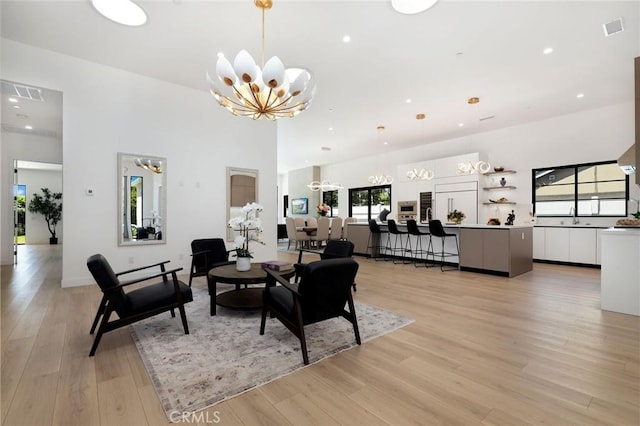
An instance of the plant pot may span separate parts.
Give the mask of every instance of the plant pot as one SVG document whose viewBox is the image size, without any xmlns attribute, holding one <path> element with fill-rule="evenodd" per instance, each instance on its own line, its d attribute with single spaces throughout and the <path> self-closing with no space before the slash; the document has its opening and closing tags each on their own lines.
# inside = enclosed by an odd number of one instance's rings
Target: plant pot
<svg viewBox="0 0 640 426">
<path fill-rule="evenodd" d="M 241 272 L 248 271 L 251 269 L 251 258 L 247 257 L 237 257 L 236 264 L 236 270 Z"/>
<path fill-rule="evenodd" d="M 58 238 L 56 237 L 50 237 L 49 242 L 50 240 L 50 245 L 56 245 L 58 242 Z"/>
</svg>

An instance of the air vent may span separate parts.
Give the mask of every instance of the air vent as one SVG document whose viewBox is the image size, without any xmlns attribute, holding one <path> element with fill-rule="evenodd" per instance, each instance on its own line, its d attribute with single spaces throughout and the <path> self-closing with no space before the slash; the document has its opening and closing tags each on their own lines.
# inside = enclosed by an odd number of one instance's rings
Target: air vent
<svg viewBox="0 0 640 426">
<path fill-rule="evenodd" d="M 487 116 L 479 119 L 479 121 L 483 121 L 488 120 L 495 118 L 495 116 L 493 115 L 489 116 Z"/>
<path fill-rule="evenodd" d="M 618 18 L 610 22 L 603 24 L 603 28 L 604 30 L 605 36 L 610 36 L 617 33 L 624 31 L 623 20 L 622 18 Z"/>
<path fill-rule="evenodd" d="M 36 129 L 28 130 L 23 127 L 15 126 L 7 124 L 2 124 L 2 130 L 6 132 L 25 134 L 40 136 L 53 138 L 57 138 L 57 132 L 49 130 L 42 130 Z"/>
<path fill-rule="evenodd" d="M 2 83 L 2 93 L 21 98 L 26 99 L 43 102 L 42 89 L 37 88 L 13 83 L 4 81 Z"/>
</svg>

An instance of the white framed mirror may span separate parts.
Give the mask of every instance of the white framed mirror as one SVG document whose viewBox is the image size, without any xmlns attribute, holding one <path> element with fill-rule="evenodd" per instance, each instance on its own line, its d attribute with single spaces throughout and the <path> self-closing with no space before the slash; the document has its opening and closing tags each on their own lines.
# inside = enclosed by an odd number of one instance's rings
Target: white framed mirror
<svg viewBox="0 0 640 426">
<path fill-rule="evenodd" d="M 231 218 L 242 215 L 242 208 L 248 203 L 254 202 L 259 203 L 258 196 L 258 170 L 233 167 L 227 167 L 227 180 L 226 184 L 227 200 L 226 204 L 227 208 L 227 225 Z M 227 241 L 233 241 L 237 234 L 232 229 L 227 226 Z"/>
<path fill-rule="evenodd" d="M 118 153 L 118 242 L 118 246 L 166 244 L 166 158 L 154 156 L 122 153 Z"/>
</svg>

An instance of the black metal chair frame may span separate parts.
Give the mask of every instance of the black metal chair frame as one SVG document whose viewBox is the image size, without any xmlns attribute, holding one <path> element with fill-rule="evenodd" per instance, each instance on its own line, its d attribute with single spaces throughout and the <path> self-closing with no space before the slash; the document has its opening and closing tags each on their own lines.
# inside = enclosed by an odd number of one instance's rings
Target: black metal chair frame
<svg viewBox="0 0 640 426">
<path fill-rule="evenodd" d="M 459 248 L 458 239 L 456 234 L 448 233 L 443 228 L 441 221 L 437 220 L 429 220 L 429 227 L 431 236 L 427 252 L 428 250 L 427 257 L 431 253 L 433 263 L 435 264 L 435 259 L 436 253 L 434 253 L 432 241 L 433 238 L 441 238 L 442 251 L 436 254 L 440 257 L 440 267 L 441 271 L 448 271 L 459 270 L 459 266 L 452 268 L 445 269 L 444 266 L 446 257 L 450 257 L 459 256 Z M 449 237 L 455 237 L 456 252 L 445 252 L 445 240 Z"/>
<path fill-rule="evenodd" d="M 271 311 L 271 317 L 274 317 L 281 321 L 291 332 L 299 338 L 303 357 L 303 361 L 305 365 L 309 364 L 308 354 L 304 329 L 304 325 L 308 325 L 325 320 L 330 318 L 322 318 L 317 320 L 305 322 L 303 319 L 303 297 L 299 290 L 299 285 L 290 283 L 287 279 L 283 278 L 278 272 L 267 269 L 267 276 L 266 287 L 263 294 L 263 306 L 260 329 L 260 335 L 264 335 L 267 314 Z M 294 320 L 275 310 L 270 309 L 270 289 L 276 286 L 276 282 L 280 284 L 290 292 L 293 298 Z M 357 344 L 361 345 L 361 340 L 358 327 L 353 297 L 349 289 L 347 299 L 349 311 L 342 309 L 339 315 L 335 315 L 331 317 L 341 316 L 352 323 Z M 341 262 L 350 260 L 355 263 L 352 259 L 345 258 L 324 260 L 313 263 L 326 262 Z M 304 276 L 303 281 L 300 285 L 304 285 Z"/>
<path fill-rule="evenodd" d="M 411 248 L 410 240 L 408 236 L 408 231 L 401 231 L 396 223 L 392 218 L 387 221 L 387 225 L 390 236 L 395 235 L 394 244 L 391 248 L 391 238 L 388 238 L 387 242 L 387 246 L 386 250 L 391 251 L 393 263 L 402 263 L 404 264 L 411 263 L 411 260 L 407 260 L 405 256 L 408 253 L 412 251 Z M 403 236 L 407 234 L 407 243 L 403 245 Z M 398 253 L 400 253 L 400 262 L 395 262 L 398 258 Z M 399 242 L 400 247 L 397 246 Z"/>
<path fill-rule="evenodd" d="M 371 253 L 370 257 L 377 261 L 381 260 L 386 261 L 392 260 L 391 258 L 380 254 L 383 249 L 386 251 L 386 245 L 382 246 L 381 242 L 383 234 L 388 234 L 388 231 L 383 231 L 378 224 L 374 218 L 369 221 L 369 229 L 370 231 L 367 244 L 367 253 L 371 248 Z M 377 241 L 374 246 L 374 235 L 377 235 Z M 374 253 L 377 253 L 377 256 L 374 256 Z"/>
<path fill-rule="evenodd" d="M 415 267 L 422 266 L 429 267 L 429 264 L 427 260 L 428 254 L 427 256 L 428 250 L 423 250 L 422 239 L 423 236 L 429 236 L 429 241 L 428 248 L 431 244 L 431 236 L 430 232 L 423 232 L 418 228 L 417 223 L 414 219 L 409 219 L 406 224 L 408 232 L 410 235 L 408 238 L 410 243 L 410 236 L 415 236 L 416 240 L 415 247 L 412 252 L 413 253 L 414 265 Z M 425 257 L 423 260 L 423 254 Z"/>
<path fill-rule="evenodd" d="M 94 334 L 94 332 L 101 316 L 102 316 L 99 327 L 89 354 L 89 356 L 94 356 L 102 336 L 105 333 L 153 316 L 163 312 L 170 311 L 172 316 L 175 317 L 175 308 L 179 309 L 180 314 L 185 334 L 189 334 L 188 326 L 182 293 L 179 286 L 181 282 L 177 279 L 177 272 L 183 270 L 183 267 L 167 270 L 165 265 L 170 262 L 169 260 L 157 263 L 120 272 L 115 274 L 116 278 L 128 274 L 156 267 L 160 267 L 161 272 L 151 275 L 127 281 L 106 289 L 100 288 L 103 292 L 103 296 L 90 330 L 90 334 Z M 114 311 L 116 305 L 121 298 L 123 289 L 131 285 L 139 283 L 156 278 L 162 277 L 164 284 L 169 282 L 168 275 L 170 275 L 173 284 L 176 298 L 174 303 L 158 307 L 154 309 L 114 320 L 109 322 L 110 316 Z M 91 260 L 93 256 L 88 259 Z"/>
</svg>

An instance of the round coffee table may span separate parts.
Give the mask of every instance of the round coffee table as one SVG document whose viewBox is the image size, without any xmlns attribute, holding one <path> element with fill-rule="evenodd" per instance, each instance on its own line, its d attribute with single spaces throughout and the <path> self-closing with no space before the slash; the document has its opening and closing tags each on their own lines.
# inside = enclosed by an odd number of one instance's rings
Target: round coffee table
<svg viewBox="0 0 640 426">
<path fill-rule="evenodd" d="M 262 299 L 263 287 L 241 288 L 241 285 L 266 283 L 267 273 L 262 267 L 260 263 L 252 263 L 250 270 L 241 272 L 236 270 L 236 264 L 231 264 L 212 268 L 207 274 L 208 290 L 211 302 L 210 311 L 211 316 L 216 315 L 216 304 L 229 308 L 240 309 L 254 309 L 262 307 Z M 235 284 L 236 289 L 224 292 L 216 295 L 217 283 Z M 278 272 L 285 277 L 289 278 L 295 274 L 294 268 Z"/>
</svg>

